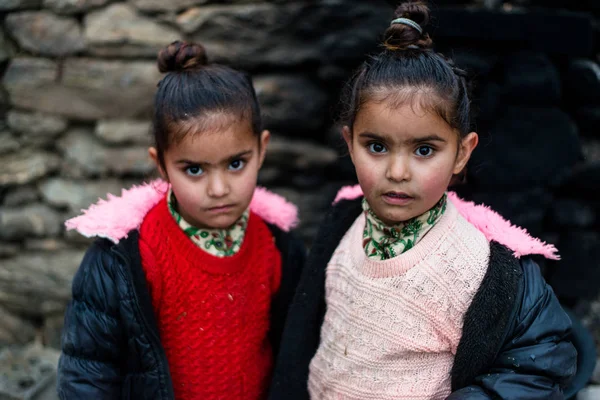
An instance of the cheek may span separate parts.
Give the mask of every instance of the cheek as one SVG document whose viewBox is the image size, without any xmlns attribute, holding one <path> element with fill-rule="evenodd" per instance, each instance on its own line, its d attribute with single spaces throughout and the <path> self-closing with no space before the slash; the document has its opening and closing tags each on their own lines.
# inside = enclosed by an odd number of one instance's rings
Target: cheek
<svg viewBox="0 0 600 400">
<path fill-rule="evenodd" d="M 367 160 L 365 155 L 361 156 L 355 157 L 354 164 L 355 162 L 355 168 L 358 180 L 362 189 L 365 194 L 369 194 L 373 190 L 374 190 L 379 182 L 382 178 L 379 170 L 380 168 L 379 164 L 371 160 Z"/>
<path fill-rule="evenodd" d="M 198 182 L 192 183 L 185 178 L 180 176 L 178 176 L 171 180 L 172 189 L 180 206 L 189 212 L 197 208 L 201 205 L 202 191 L 202 184 Z"/>
<path fill-rule="evenodd" d="M 424 193 L 431 194 L 436 196 L 446 191 L 452 177 L 452 170 L 450 165 L 444 165 L 437 166 L 437 168 L 425 169 L 423 170 L 423 174 L 420 176 L 419 183 L 420 188 Z"/>
<path fill-rule="evenodd" d="M 244 173 L 240 175 L 235 177 L 232 181 L 232 188 L 236 196 L 240 202 L 244 203 L 249 204 L 256 188 L 258 170 L 256 166 L 247 169 Z"/>
</svg>

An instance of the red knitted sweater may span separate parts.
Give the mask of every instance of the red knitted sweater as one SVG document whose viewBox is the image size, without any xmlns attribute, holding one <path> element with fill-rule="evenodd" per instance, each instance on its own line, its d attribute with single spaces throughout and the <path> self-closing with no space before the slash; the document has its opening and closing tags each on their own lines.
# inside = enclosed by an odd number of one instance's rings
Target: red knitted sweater
<svg viewBox="0 0 600 400">
<path fill-rule="evenodd" d="M 281 257 L 268 227 L 259 216 L 251 212 L 243 244 L 237 254 L 220 259 L 200 249 L 183 233 L 170 214 L 164 199 L 147 214 L 140 229 L 139 244 L 142 262 L 158 322 L 161 340 L 166 353 L 176 398 L 180 400 L 203 399 L 260 399 L 266 396 L 272 368 L 272 350 L 267 336 L 272 295 L 278 290 L 281 271 Z"/>
</svg>

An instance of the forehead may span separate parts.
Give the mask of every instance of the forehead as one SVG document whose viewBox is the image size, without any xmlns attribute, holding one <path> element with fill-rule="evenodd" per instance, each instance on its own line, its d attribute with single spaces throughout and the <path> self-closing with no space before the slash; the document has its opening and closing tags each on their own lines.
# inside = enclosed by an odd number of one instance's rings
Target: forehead
<svg viewBox="0 0 600 400">
<path fill-rule="evenodd" d="M 385 101 L 369 101 L 362 105 L 356 116 L 353 129 L 355 134 L 359 134 L 365 132 L 386 136 L 392 139 L 406 140 L 434 134 L 449 140 L 457 135 L 450 125 L 436 112 L 423 107 L 417 102 L 408 102 L 400 104 L 395 104 Z"/>
<path fill-rule="evenodd" d="M 223 123 L 223 121 L 215 121 L 214 125 L 208 127 L 206 123 L 202 123 L 195 125 L 192 123 L 185 135 L 179 140 L 171 144 L 166 153 L 173 158 L 193 160 L 194 161 L 210 163 L 217 163 L 222 161 L 233 155 L 253 149 L 258 146 L 258 141 L 249 122 L 241 120 L 236 120 L 229 123 Z"/>
</svg>

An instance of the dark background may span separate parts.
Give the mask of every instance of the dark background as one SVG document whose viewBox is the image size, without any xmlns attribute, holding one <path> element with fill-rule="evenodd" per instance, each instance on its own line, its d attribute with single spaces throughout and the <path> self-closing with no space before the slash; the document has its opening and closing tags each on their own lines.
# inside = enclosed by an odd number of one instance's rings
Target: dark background
<svg viewBox="0 0 600 400">
<path fill-rule="evenodd" d="M 314 1 L 90 0 L 0 0 L 0 322 L 0 347 L 37 343 L 49 351 L 58 348 L 64 308 L 70 296 L 70 282 L 89 241 L 63 229 L 63 222 L 99 198 L 154 176 L 148 157 L 150 106 L 159 75 L 155 65 L 156 50 L 176 39 L 196 40 L 205 45 L 210 59 L 252 72 L 267 124 L 274 137 L 259 182 L 294 201 L 300 208 L 300 233 L 309 245 L 318 223 L 340 186 L 356 182 L 352 166 L 346 156 L 335 119 L 341 87 L 367 54 L 377 51 L 380 36 L 393 18 L 393 7 L 386 1 L 333 0 Z M 467 184 L 455 188 L 462 197 L 487 204 L 534 235 L 557 246 L 563 260 L 556 262 L 538 261 L 563 304 L 571 307 L 600 343 L 600 135 L 597 127 L 600 120 L 599 1 L 440 1 L 430 2 L 433 16 L 429 29 L 437 50 L 452 58 L 472 76 L 475 127 L 482 140 L 469 166 Z"/>
</svg>

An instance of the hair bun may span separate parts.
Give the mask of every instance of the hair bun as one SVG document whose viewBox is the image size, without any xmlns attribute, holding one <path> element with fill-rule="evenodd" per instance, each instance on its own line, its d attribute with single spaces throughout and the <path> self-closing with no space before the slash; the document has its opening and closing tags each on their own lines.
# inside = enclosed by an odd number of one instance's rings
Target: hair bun
<svg viewBox="0 0 600 400">
<path fill-rule="evenodd" d="M 205 48 L 201 45 L 196 43 L 189 43 L 182 41 L 175 41 L 170 44 L 159 51 L 157 59 L 158 67 L 159 71 L 163 73 L 197 69 L 207 64 L 208 60 Z"/>
<path fill-rule="evenodd" d="M 431 47 L 432 41 L 427 33 L 423 33 L 408 24 L 398 23 L 394 23 L 384 32 L 384 45 L 386 49 L 394 51 L 399 50 L 405 50 L 409 48 L 415 48 L 425 49 Z M 423 30 L 429 22 L 429 8 L 424 1 L 408 1 L 399 5 L 395 12 L 395 19 L 400 18 L 404 18 L 409 19 L 420 26 Z"/>
</svg>

